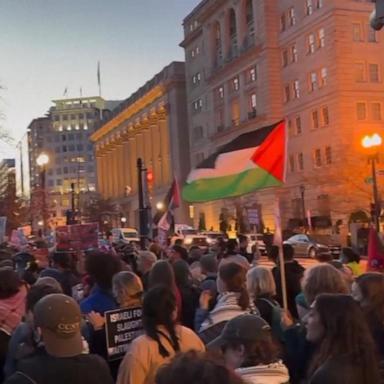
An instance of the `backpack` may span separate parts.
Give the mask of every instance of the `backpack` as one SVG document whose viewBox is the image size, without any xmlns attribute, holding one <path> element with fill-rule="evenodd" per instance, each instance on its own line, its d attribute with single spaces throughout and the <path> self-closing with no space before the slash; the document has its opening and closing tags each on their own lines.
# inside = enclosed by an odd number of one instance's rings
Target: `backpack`
<svg viewBox="0 0 384 384">
<path fill-rule="evenodd" d="M 281 342 L 285 342 L 284 331 L 281 322 L 283 310 L 278 303 L 276 303 L 265 298 L 259 298 L 259 300 L 262 300 L 270 305 L 272 309 L 272 322 L 271 327 L 273 336 L 278 340 Z"/>
</svg>

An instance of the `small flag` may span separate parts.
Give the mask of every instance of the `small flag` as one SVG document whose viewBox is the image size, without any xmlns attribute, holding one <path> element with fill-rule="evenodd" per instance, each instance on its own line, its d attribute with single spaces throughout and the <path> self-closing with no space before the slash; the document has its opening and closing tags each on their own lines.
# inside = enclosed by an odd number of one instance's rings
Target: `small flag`
<svg viewBox="0 0 384 384">
<path fill-rule="evenodd" d="M 375 228 L 371 226 L 368 239 L 368 254 L 367 271 L 373 271 L 384 272 L 384 247 Z"/>
<path fill-rule="evenodd" d="M 157 227 L 163 230 L 168 232 L 174 224 L 174 210 L 180 206 L 180 196 L 179 187 L 176 179 L 174 179 L 170 188 L 166 196 L 164 201 L 165 209 L 164 213 L 157 224 Z"/>
<path fill-rule="evenodd" d="M 65 87 L 63 94 L 63 98 L 65 96 L 67 96 L 68 92 L 68 87 Z"/>
<path fill-rule="evenodd" d="M 183 199 L 189 202 L 201 202 L 233 197 L 240 196 L 260 189 L 282 185 L 285 180 L 286 136 L 284 121 L 265 127 L 241 135 L 221 148 L 215 153 L 206 159 L 190 172 L 182 193 Z"/>
</svg>

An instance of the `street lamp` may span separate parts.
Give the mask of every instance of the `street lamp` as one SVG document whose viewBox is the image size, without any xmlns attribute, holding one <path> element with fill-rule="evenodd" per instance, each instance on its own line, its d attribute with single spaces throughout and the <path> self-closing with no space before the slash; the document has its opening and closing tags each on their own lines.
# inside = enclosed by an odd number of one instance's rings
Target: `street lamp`
<svg viewBox="0 0 384 384">
<path fill-rule="evenodd" d="M 378 158 L 378 149 L 382 144 L 382 137 L 376 133 L 371 135 L 367 135 L 363 138 L 361 143 L 362 147 L 370 151 L 368 158 L 371 163 L 372 175 L 373 200 L 372 218 L 378 233 L 380 230 L 380 214 L 381 210 L 379 201 L 378 192 L 376 172 L 376 162 Z"/>
<path fill-rule="evenodd" d="M 158 211 L 162 211 L 164 208 L 164 203 L 162 202 L 157 202 L 156 204 L 156 208 Z"/>
<path fill-rule="evenodd" d="M 45 153 L 43 152 L 39 154 L 39 155 L 36 159 L 36 163 L 41 169 L 40 175 L 41 179 L 42 201 L 43 209 L 43 232 L 45 235 L 45 232 L 47 228 L 47 213 L 46 192 L 45 188 L 46 180 L 46 167 L 49 162 L 49 156 Z"/>
<path fill-rule="evenodd" d="M 121 217 L 121 219 L 120 219 L 122 224 L 122 228 L 124 228 L 127 221 L 127 218 L 125 217 Z"/>
</svg>

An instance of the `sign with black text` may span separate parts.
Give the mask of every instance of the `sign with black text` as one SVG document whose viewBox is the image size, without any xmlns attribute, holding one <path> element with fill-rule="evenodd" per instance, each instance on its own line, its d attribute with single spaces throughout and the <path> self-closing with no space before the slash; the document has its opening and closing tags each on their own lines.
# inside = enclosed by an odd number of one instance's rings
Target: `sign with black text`
<svg viewBox="0 0 384 384">
<path fill-rule="evenodd" d="M 124 308 L 105 312 L 105 324 L 107 347 L 108 356 L 109 360 L 116 360 L 122 358 L 125 354 L 132 340 L 141 334 L 143 329 L 142 322 L 142 307 L 136 307 L 134 308 Z"/>
</svg>

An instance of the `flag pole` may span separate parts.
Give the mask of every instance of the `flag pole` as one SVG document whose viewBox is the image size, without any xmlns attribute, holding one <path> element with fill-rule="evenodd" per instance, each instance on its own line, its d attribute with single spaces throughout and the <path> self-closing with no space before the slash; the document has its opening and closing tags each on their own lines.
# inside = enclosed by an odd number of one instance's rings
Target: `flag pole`
<svg viewBox="0 0 384 384">
<path fill-rule="evenodd" d="M 98 61 L 97 70 L 97 77 L 98 83 L 99 97 L 101 97 L 101 82 L 100 65 L 100 61 Z"/>
<path fill-rule="evenodd" d="M 288 311 L 287 290 L 286 278 L 285 269 L 285 263 L 283 251 L 283 245 L 281 225 L 280 204 L 279 198 L 275 203 L 275 213 L 274 211 L 275 228 L 274 243 L 279 249 L 279 260 L 280 272 L 281 284 L 283 304 L 283 308 Z"/>
</svg>

